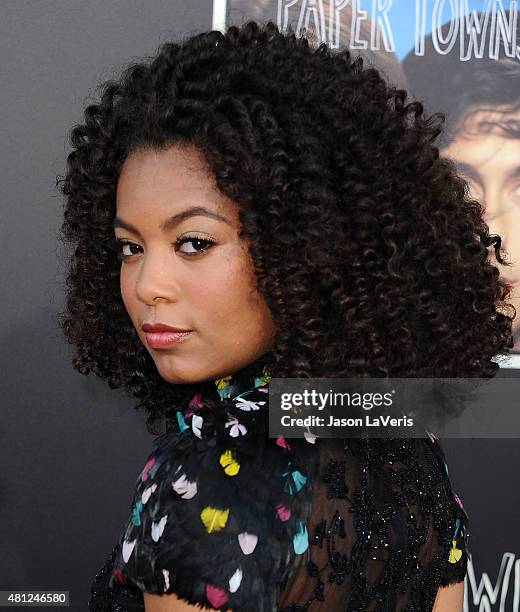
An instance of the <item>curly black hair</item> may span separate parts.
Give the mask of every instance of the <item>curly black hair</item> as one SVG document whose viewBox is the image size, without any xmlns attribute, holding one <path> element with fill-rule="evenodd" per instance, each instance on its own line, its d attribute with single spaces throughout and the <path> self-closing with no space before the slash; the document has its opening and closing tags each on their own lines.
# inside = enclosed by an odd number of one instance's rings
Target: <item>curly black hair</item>
<svg viewBox="0 0 520 612">
<path fill-rule="evenodd" d="M 221 191 L 240 205 L 241 236 L 248 238 L 259 290 L 264 296 L 279 331 L 268 359 L 273 377 L 493 377 L 499 369 L 496 358 L 513 346 L 511 331 L 515 308 L 506 300 L 511 290 L 490 260 L 489 246 L 493 246 L 497 260 L 503 264 L 500 236 L 490 235 L 480 202 L 470 199 L 468 186 L 450 160 L 440 158 L 435 142 L 444 127 L 442 113 L 426 116 L 420 101 L 407 102 L 407 91 L 389 85 L 374 66 L 368 67 L 346 49 L 334 53 L 325 42 L 312 49 L 305 37 L 297 37 L 290 27 L 283 33 L 275 23 L 250 20 L 242 25 L 192 35 L 181 41 L 163 43 L 154 57 L 127 66 L 119 79 L 102 83 L 100 101 L 85 108 L 84 123 L 73 126 L 65 176 L 56 180 L 66 200 L 60 239 L 70 247 L 65 309 L 58 315 L 67 340 L 78 348 L 73 364 L 80 373 L 106 378 L 111 388 L 124 387 L 147 413 L 147 429 L 153 432 L 158 421 L 172 417 L 181 386 L 163 381 L 126 312 L 119 290 L 119 259 L 111 247 L 117 183 L 122 163 L 132 151 L 147 149 L 162 150 L 176 144 L 196 145 L 209 163 Z"/>
</svg>

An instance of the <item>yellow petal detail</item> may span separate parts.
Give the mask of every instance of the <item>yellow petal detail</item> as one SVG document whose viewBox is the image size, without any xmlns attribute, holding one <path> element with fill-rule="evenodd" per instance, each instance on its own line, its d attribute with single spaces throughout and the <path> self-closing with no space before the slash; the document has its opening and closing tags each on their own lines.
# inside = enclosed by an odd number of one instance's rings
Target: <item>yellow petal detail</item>
<svg viewBox="0 0 520 612">
<path fill-rule="evenodd" d="M 226 450 L 220 457 L 220 463 L 224 470 L 227 475 L 232 476 L 236 475 L 239 471 L 241 465 L 233 458 L 231 450 Z"/>
<path fill-rule="evenodd" d="M 450 551 L 449 560 L 450 563 L 456 563 L 461 559 L 462 555 L 462 550 L 456 547 L 457 542 L 456 540 L 452 540 L 452 547 Z"/>
<path fill-rule="evenodd" d="M 218 389 L 223 389 L 227 387 L 230 379 L 231 379 L 231 375 L 227 376 L 219 379 L 217 379 L 216 384 Z"/>
<path fill-rule="evenodd" d="M 223 510 L 210 506 L 206 506 L 201 512 L 200 517 L 206 528 L 208 533 L 212 533 L 220 530 L 226 526 L 229 514 L 229 508 Z"/>
<path fill-rule="evenodd" d="M 264 366 L 263 375 L 261 379 L 260 386 L 264 386 L 270 381 L 272 377 L 270 372 L 268 368 Z"/>
</svg>

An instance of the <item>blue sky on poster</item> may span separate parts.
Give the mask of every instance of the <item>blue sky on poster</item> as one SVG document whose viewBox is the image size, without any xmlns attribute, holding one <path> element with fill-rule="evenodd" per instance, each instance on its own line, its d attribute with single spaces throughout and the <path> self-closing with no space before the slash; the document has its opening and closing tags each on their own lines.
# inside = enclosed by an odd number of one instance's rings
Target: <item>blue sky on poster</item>
<svg viewBox="0 0 520 612">
<path fill-rule="evenodd" d="M 518 2 L 507 0 L 496 1 L 484 0 L 447 0 L 443 1 L 435 0 L 394 0 L 390 2 L 385 2 L 389 7 L 388 16 L 391 26 L 394 39 L 396 56 L 401 60 L 414 46 L 414 42 L 417 13 L 417 4 L 420 11 L 424 9 L 425 25 L 425 34 L 430 34 L 434 9 L 440 11 L 439 16 L 441 23 L 448 22 L 453 16 L 453 11 L 460 11 L 464 14 L 471 10 L 480 11 L 488 9 L 494 5 L 496 10 L 504 9 L 508 10 L 512 5 L 517 8 Z M 374 4 L 373 0 L 358 0 L 358 7 L 371 16 Z M 380 5 L 386 4 L 380 0 Z"/>
</svg>

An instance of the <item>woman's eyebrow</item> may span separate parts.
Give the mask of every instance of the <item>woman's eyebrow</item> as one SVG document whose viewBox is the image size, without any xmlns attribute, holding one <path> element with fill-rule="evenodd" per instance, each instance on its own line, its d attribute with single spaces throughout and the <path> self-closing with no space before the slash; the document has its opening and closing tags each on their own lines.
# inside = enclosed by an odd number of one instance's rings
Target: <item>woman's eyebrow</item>
<svg viewBox="0 0 520 612">
<path fill-rule="evenodd" d="M 204 207 L 196 206 L 184 210 L 168 218 L 161 224 L 159 229 L 163 231 L 168 231 L 174 228 L 183 221 L 194 216 L 205 216 L 231 225 L 231 222 L 223 216 Z M 118 227 L 132 232 L 141 238 L 140 232 L 131 224 L 116 216 L 114 219 L 113 225 L 114 229 Z"/>
</svg>

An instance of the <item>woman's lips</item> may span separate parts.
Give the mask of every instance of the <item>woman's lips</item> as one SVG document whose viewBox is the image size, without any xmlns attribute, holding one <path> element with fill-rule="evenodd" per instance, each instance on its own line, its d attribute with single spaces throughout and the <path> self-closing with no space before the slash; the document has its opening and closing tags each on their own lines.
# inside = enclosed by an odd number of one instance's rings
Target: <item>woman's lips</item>
<svg viewBox="0 0 520 612">
<path fill-rule="evenodd" d="M 190 331 L 188 332 L 151 332 L 145 333 L 147 344 L 152 348 L 166 348 L 179 343 L 183 341 L 193 333 Z"/>
</svg>

